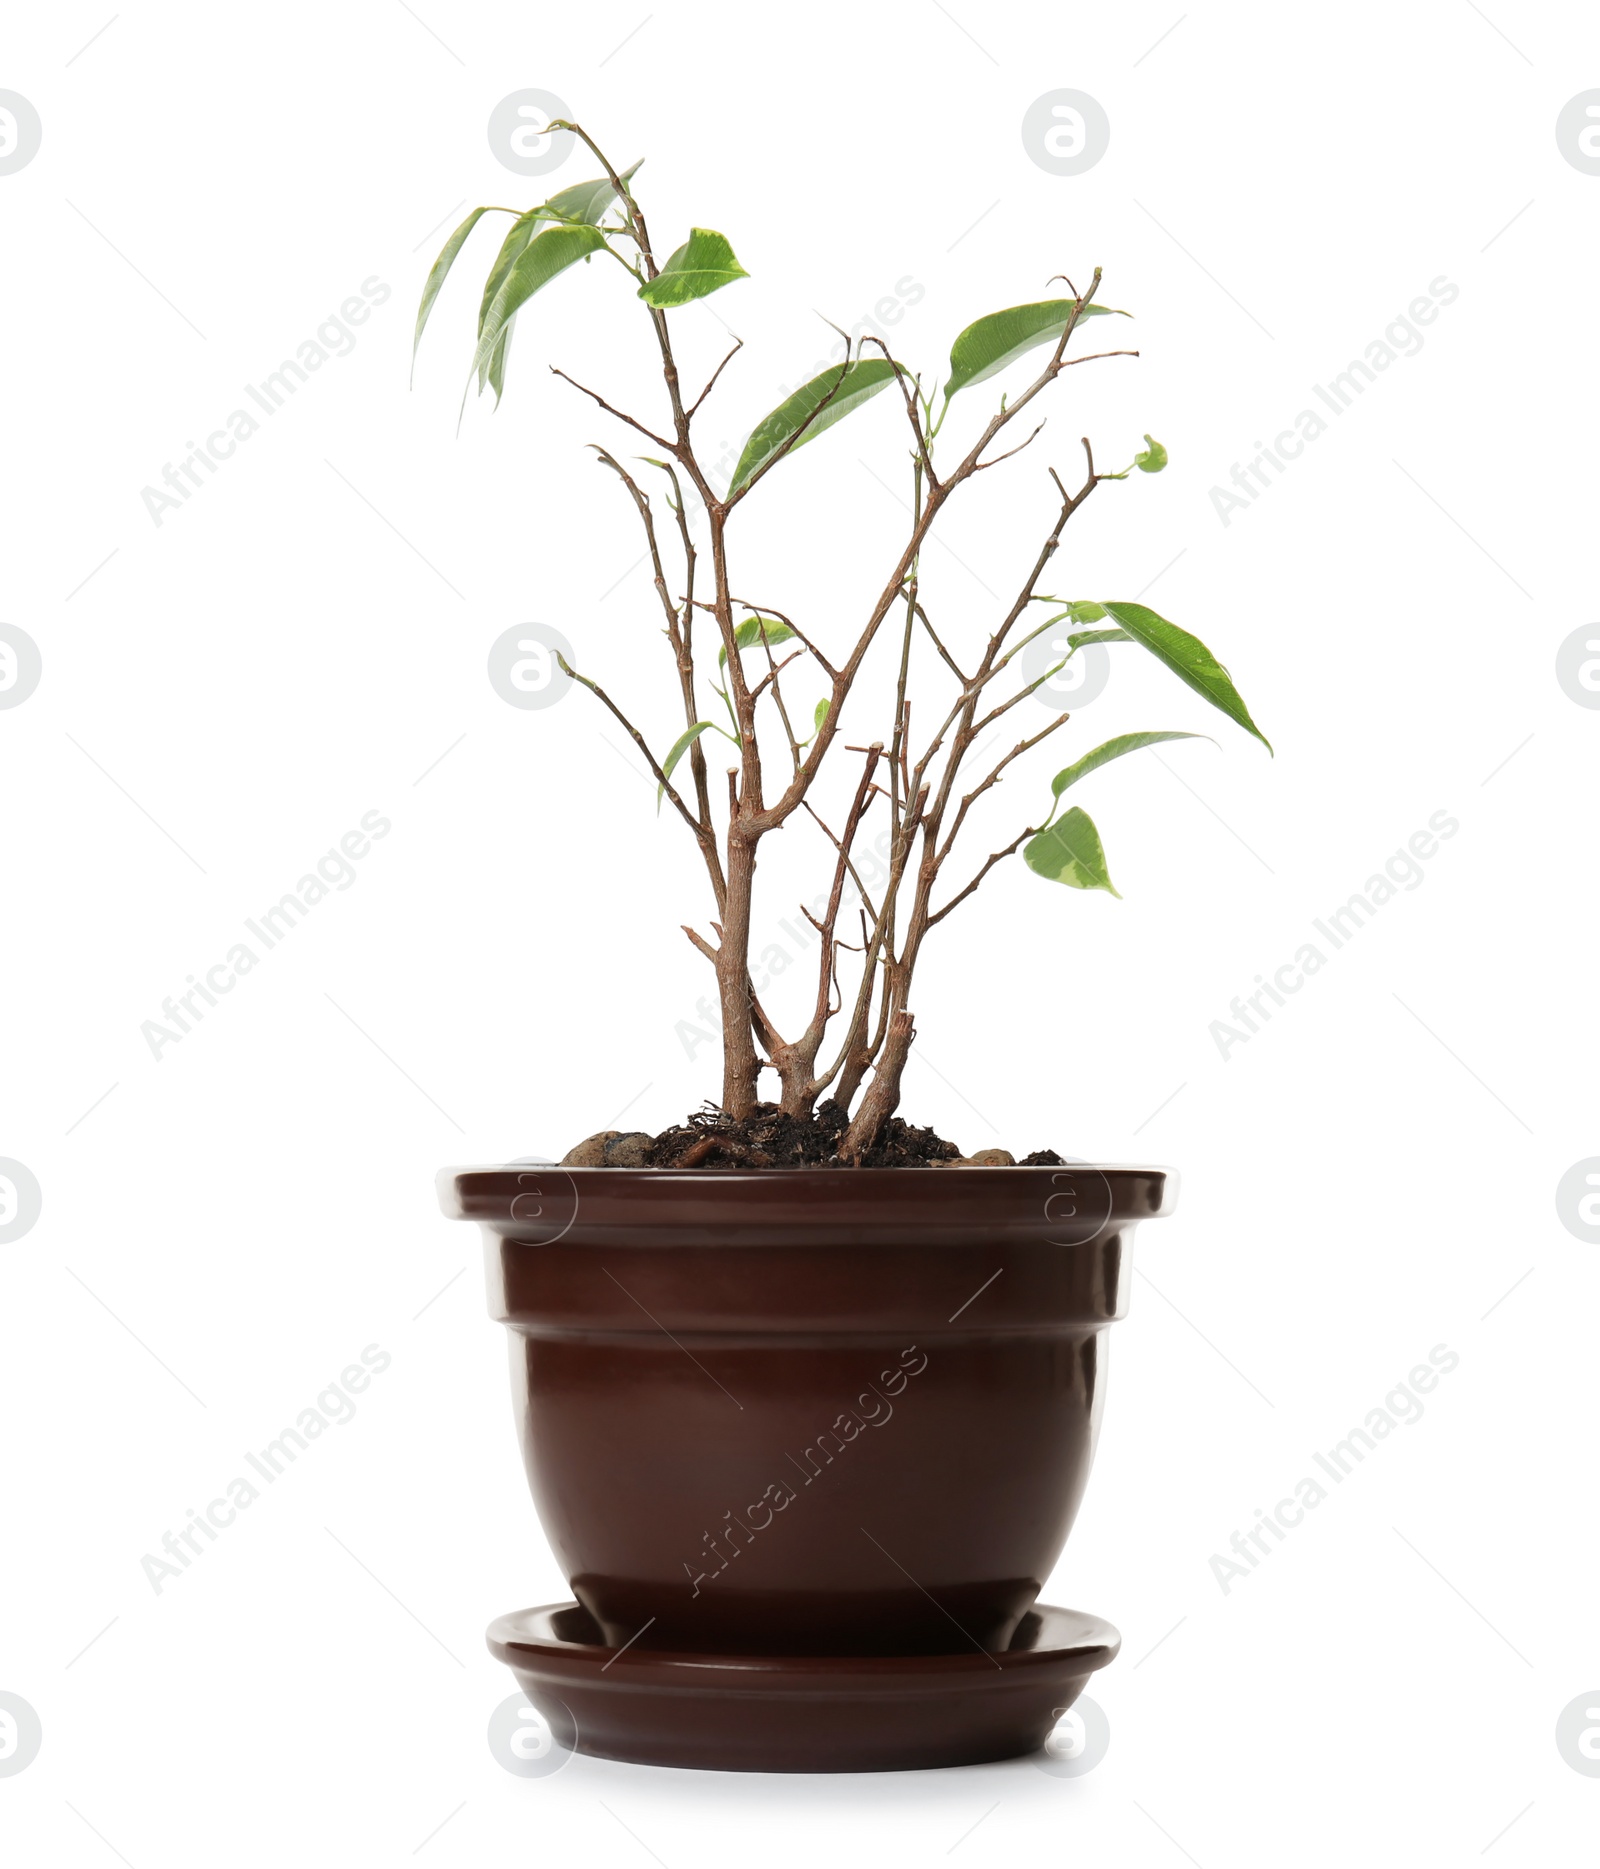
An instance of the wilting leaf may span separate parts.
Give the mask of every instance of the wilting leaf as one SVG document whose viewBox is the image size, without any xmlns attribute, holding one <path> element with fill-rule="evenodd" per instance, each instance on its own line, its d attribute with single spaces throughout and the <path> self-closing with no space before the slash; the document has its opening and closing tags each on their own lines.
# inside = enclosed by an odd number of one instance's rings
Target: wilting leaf
<svg viewBox="0 0 1600 1869">
<path fill-rule="evenodd" d="M 1175 731 L 1144 731 L 1117 736 L 1100 745 L 1057 774 L 1052 781 L 1052 793 L 1057 799 L 1072 785 L 1089 773 L 1122 756 L 1158 743 L 1196 737 L 1205 738 L 1210 737 Z"/>
<path fill-rule="evenodd" d="M 1104 609 L 1134 640 L 1138 641 L 1198 693 L 1273 751 L 1270 743 L 1254 723 L 1228 672 L 1200 640 L 1139 603 L 1104 601 Z"/>
<path fill-rule="evenodd" d="M 1162 471 L 1168 463 L 1169 456 L 1166 448 L 1146 433 L 1144 438 L 1147 444 L 1147 449 L 1136 454 L 1133 464 L 1142 471 L 1148 473 L 1156 473 Z"/>
<path fill-rule="evenodd" d="M 481 393 L 485 379 L 494 390 L 496 409 L 503 395 L 506 359 L 515 327 L 516 320 L 515 313 L 502 327 L 497 344 L 484 372 L 480 373 L 479 386 Z"/>
<path fill-rule="evenodd" d="M 664 777 L 669 779 L 680 760 L 694 742 L 707 730 L 716 724 L 709 721 L 699 721 L 685 731 L 672 746 L 662 766 Z M 665 784 L 658 784 L 657 811 L 659 815 L 665 792 Z"/>
<path fill-rule="evenodd" d="M 591 225 L 555 226 L 532 239 L 510 267 L 487 312 L 472 367 L 474 374 L 486 369 L 500 339 L 504 327 L 526 301 L 561 272 L 605 244 L 603 235 Z"/>
<path fill-rule="evenodd" d="M 541 206 L 518 218 L 509 229 L 487 277 L 481 298 L 477 324 L 477 334 L 480 340 L 491 307 L 512 266 L 546 222 L 541 218 L 545 211 Z M 498 374 L 499 381 L 495 383 L 497 404 L 503 389 L 505 352 L 509 345 L 514 315 L 502 326 L 502 335 L 493 355 L 481 364 L 478 371 L 478 387 L 481 395 L 486 382 Z"/>
<path fill-rule="evenodd" d="M 1119 629 L 1108 629 L 1076 632 L 1069 634 L 1067 639 L 1072 651 L 1092 644 L 1133 640 L 1126 631 Z"/>
<path fill-rule="evenodd" d="M 609 179 L 604 177 L 571 186 L 550 197 L 543 209 L 553 211 L 552 217 L 594 225 L 600 222 L 618 196 Z M 642 164 L 642 159 L 620 174 L 620 180 L 626 186 Z"/>
<path fill-rule="evenodd" d="M 767 415 L 752 432 L 741 455 L 729 489 L 730 496 L 740 491 L 826 401 L 795 447 L 802 446 L 860 406 L 895 378 L 895 366 L 882 358 L 837 365 L 816 376 Z"/>
<path fill-rule="evenodd" d="M 1110 881 L 1099 835 L 1091 819 L 1080 808 L 1072 807 L 1055 823 L 1031 839 L 1024 848 L 1023 855 L 1028 866 L 1043 877 L 1080 889 L 1102 889 L 1115 896 L 1119 894 Z"/>
<path fill-rule="evenodd" d="M 775 619 L 752 617 L 737 626 L 734 632 L 735 640 L 741 652 L 758 644 L 764 636 L 768 646 L 775 646 L 794 637 L 795 633 L 791 626 Z M 725 645 L 719 652 L 719 668 L 725 667 L 728 658 Z"/>
<path fill-rule="evenodd" d="M 555 222 L 576 222 L 596 226 L 618 197 L 608 178 L 573 185 L 513 220 L 486 280 L 480 304 L 477 335 L 482 336 L 484 322 L 495 296 L 511 266 L 541 228 Z M 620 177 L 626 185 L 641 164 L 636 164 Z"/>
<path fill-rule="evenodd" d="M 1103 607 L 1097 603 L 1086 601 L 1070 602 L 1066 607 L 1066 613 L 1072 621 L 1079 623 L 1095 622 L 1103 619 L 1105 615 Z"/>
<path fill-rule="evenodd" d="M 704 297 L 749 274 L 738 263 L 726 236 L 712 230 L 692 227 L 689 240 L 672 254 L 656 278 L 640 285 L 637 296 L 651 306 L 663 309 L 682 305 Z"/>
<path fill-rule="evenodd" d="M 548 201 L 517 217 L 508 231 L 484 284 L 476 331 L 480 341 L 492 305 L 511 268 L 535 236 L 554 222 L 579 222 L 590 225 L 598 224 L 618 197 L 608 177 L 574 185 L 550 197 Z M 510 343 L 512 320 L 508 319 L 493 354 L 478 367 L 478 386 L 480 395 L 487 383 L 495 389 L 497 406 L 504 387 L 505 355 Z M 625 185 L 641 164 L 637 163 L 620 176 Z"/>
<path fill-rule="evenodd" d="M 437 257 L 426 280 L 416 319 L 413 352 L 413 369 L 418 346 L 435 301 L 452 266 L 470 233 L 485 213 L 498 210 L 487 207 L 477 207 L 454 231 Z"/>
<path fill-rule="evenodd" d="M 943 391 L 946 403 L 961 389 L 987 379 L 1036 346 L 1057 342 L 1074 312 L 1075 300 L 1051 300 L 1009 308 L 980 319 L 959 334 L 950 351 L 950 376 Z M 1094 315 L 1131 315 L 1096 304 L 1085 304 L 1079 316 L 1078 326 Z"/>
</svg>

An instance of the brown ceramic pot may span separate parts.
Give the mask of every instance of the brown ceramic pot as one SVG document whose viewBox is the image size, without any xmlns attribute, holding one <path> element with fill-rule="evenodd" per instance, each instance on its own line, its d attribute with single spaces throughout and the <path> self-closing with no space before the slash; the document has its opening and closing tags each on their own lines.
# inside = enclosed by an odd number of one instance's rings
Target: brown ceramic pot
<svg viewBox="0 0 1600 1869">
<path fill-rule="evenodd" d="M 1170 1210 L 1169 1176 L 1158 1168 L 1064 1167 L 733 1172 L 498 1168 L 441 1175 L 445 1211 L 484 1224 L 491 1312 L 511 1329 L 514 1405 L 530 1485 L 548 1540 L 606 1643 L 692 1653 L 887 1656 L 1006 1650 L 1060 1554 L 1085 1489 L 1103 1403 L 1106 1328 L 1126 1308 L 1132 1227 Z"/>
</svg>

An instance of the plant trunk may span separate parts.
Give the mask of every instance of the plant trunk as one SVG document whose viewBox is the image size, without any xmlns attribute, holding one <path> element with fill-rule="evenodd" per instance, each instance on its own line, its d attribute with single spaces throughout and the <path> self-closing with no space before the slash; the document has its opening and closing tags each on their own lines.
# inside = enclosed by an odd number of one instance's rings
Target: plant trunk
<svg viewBox="0 0 1600 1869">
<path fill-rule="evenodd" d="M 878 1043 L 869 1042 L 868 1026 L 871 1009 L 871 994 L 868 990 L 859 996 L 850 1027 L 840 1051 L 840 1068 L 832 1094 L 842 1109 L 849 1111 L 886 1033 L 892 985 L 886 964 L 879 1018 Z"/>
<path fill-rule="evenodd" d="M 816 1100 L 814 1081 L 816 1059 L 814 1051 L 807 1057 L 800 1044 L 781 1048 L 773 1060 L 780 1079 L 779 1107 L 784 1113 L 803 1118 L 810 1115 Z"/>
<path fill-rule="evenodd" d="M 717 968 L 723 1029 L 724 1072 L 722 1106 L 730 1117 L 738 1121 L 750 1115 L 756 1100 L 760 1062 L 754 1040 L 748 959 L 756 853 L 754 845 L 739 838 L 736 829 L 730 833 L 726 907 L 720 933 Z"/>
<path fill-rule="evenodd" d="M 847 1131 L 840 1153 L 842 1159 L 856 1165 L 873 1146 L 884 1123 L 898 1108 L 901 1080 L 914 1036 L 914 1020 L 908 1009 L 900 1008 L 891 1014 L 884 1043 L 871 1082 Z"/>
<path fill-rule="evenodd" d="M 736 1121 L 750 1116 L 756 1101 L 760 1059 L 756 1049 L 749 961 L 757 838 L 748 835 L 747 816 L 761 807 L 762 784 L 754 705 L 747 688 L 734 629 L 725 544 L 726 508 L 709 503 L 710 547 L 714 579 L 714 611 L 726 657 L 727 677 L 732 692 L 741 745 L 738 783 L 730 782 L 730 812 L 727 836 L 727 891 L 719 937 L 717 969 L 723 1028 L 724 1073 L 722 1107 Z"/>
</svg>

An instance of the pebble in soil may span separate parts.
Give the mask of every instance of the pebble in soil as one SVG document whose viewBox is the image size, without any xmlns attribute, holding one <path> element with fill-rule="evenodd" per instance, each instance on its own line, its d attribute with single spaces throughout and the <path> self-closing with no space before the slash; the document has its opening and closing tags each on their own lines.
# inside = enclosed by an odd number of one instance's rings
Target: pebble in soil
<svg viewBox="0 0 1600 1869">
<path fill-rule="evenodd" d="M 562 1167 L 755 1169 L 840 1166 L 838 1151 L 848 1125 L 848 1115 L 829 1099 L 808 1116 L 791 1115 L 770 1104 L 757 1104 L 751 1115 L 736 1121 L 711 1105 L 653 1137 L 643 1132 L 603 1131 L 584 1139 L 562 1158 Z M 969 1156 L 929 1128 L 915 1126 L 891 1116 L 860 1165 L 870 1167 L 1018 1166 L 1015 1156 L 1003 1149 L 984 1149 Z M 1021 1166 L 1058 1166 L 1064 1157 L 1046 1148 L 1024 1157 Z"/>
</svg>

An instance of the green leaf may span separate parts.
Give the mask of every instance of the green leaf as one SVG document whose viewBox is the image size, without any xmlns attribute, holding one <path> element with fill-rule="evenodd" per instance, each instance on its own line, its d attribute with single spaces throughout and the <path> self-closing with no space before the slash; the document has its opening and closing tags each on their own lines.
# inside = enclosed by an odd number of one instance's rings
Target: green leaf
<svg viewBox="0 0 1600 1869">
<path fill-rule="evenodd" d="M 1088 623 L 1102 620 L 1106 613 L 1102 606 L 1094 602 L 1080 601 L 1067 604 L 1066 613 L 1071 620 L 1078 623 Z"/>
<path fill-rule="evenodd" d="M 536 235 L 557 220 L 597 225 L 618 197 L 608 177 L 573 185 L 515 219 L 508 231 L 484 284 L 476 331 L 480 340 L 493 302 L 510 269 Z M 478 367 L 478 388 L 481 395 L 486 383 L 495 389 L 497 407 L 504 387 L 505 354 L 510 345 L 511 320 L 507 320 L 504 333 L 493 354 Z M 636 163 L 619 177 L 626 186 L 641 164 Z"/>
<path fill-rule="evenodd" d="M 768 646 L 774 646 L 794 637 L 795 633 L 791 626 L 775 619 L 752 617 L 736 627 L 734 634 L 736 643 L 741 652 L 755 646 L 764 636 Z M 725 645 L 719 652 L 719 668 L 725 668 L 728 659 Z"/>
<path fill-rule="evenodd" d="M 839 364 L 817 375 L 769 413 L 753 430 L 740 457 L 729 488 L 730 496 L 739 492 L 815 413 L 796 447 L 803 446 L 884 388 L 897 375 L 894 365 L 882 358 Z"/>
<path fill-rule="evenodd" d="M 1139 452 L 1134 459 L 1134 465 L 1142 471 L 1148 473 L 1158 473 L 1167 466 L 1169 458 L 1167 449 L 1146 432 L 1144 439 L 1148 445 L 1146 450 Z"/>
<path fill-rule="evenodd" d="M 827 698 L 817 703 L 814 714 L 813 734 L 804 741 L 797 743 L 802 746 L 809 746 L 815 739 L 827 717 L 831 703 Z"/>
<path fill-rule="evenodd" d="M 1072 650 L 1096 643 L 1117 642 L 1133 640 L 1126 631 L 1119 629 L 1108 629 L 1076 632 L 1069 634 L 1067 639 Z"/>
<path fill-rule="evenodd" d="M 1115 896 L 1119 895 L 1109 878 L 1099 834 L 1091 819 L 1080 808 L 1072 807 L 1055 823 L 1031 839 L 1023 849 L 1024 860 L 1036 874 L 1078 889 L 1101 889 Z"/>
<path fill-rule="evenodd" d="M 541 206 L 513 221 L 486 279 L 481 298 L 476 333 L 480 339 L 491 307 L 512 266 L 545 223 L 541 218 L 545 211 Z M 511 325 L 515 318 L 505 322 L 502 339 L 495 351 L 478 369 L 478 388 L 481 395 L 487 381 L 498 371 L 499 381 L 496 385 L 497 406 L 503 386 L 505 350 L 509 347 Z"/>
<path fill-rule="evenodd" d="M 1201 641 L 1139 603 L 1106 601 L 1103 608 L 1132 638 L 1143 645 L 1183 681 L 1272 751 L 1271 744 L 1256 726 L 1226 670 Z"/>
<path fill-rule="evenodd" d="M 498 210 L 481 206 L 474 209 L 450 236 L 434 263 L 426 280 L 416 319 L 413 352 L 413 369 L 420 340 L 440 290 L 467 238 L 484 214 Z"/>
<path fill-rule="evenodd" d="M 694 742 L 707 730 L 714 727 L 715 723 L 708 721 L 699 721 L 685 731 L 672 746 L 662 766 L 664 777 L 669 779 L 680 760 Z M 665 784 L 658 784 L 657 811 L 659 815 L 665 792 Z"/>
<path fill-rule="evenodd" d="M 534 236 L 548 223 L 547 207 L 542 204 L 516 217 L 508 230 L 486 279 L 480 301 L 478 328 L 480 335 L 484 320 L 498 290 L 511 266 Z"/>
<path fill-rule="evenodd" d="M 619 197 L 609 178 L 602 178 L 573 185 L 552 196 L 536 213 L 549 211 L 549 217 L 597 225 Z M 642 164 L 642 159 L 620 174 L 620 180 L 626 186 Z"/>
<path fill-rule="evenodd" d="M 511 265 L 486 314 L 472 366 L 473 375 L 486 370 L 508 322 L 526 301 L 563 270 L 605 245 L 604 236 L 592 225 L 554 226 L 531 241 Z"/>
<path fill-rule="evenodd" d="M 505 364 L 516 322 L 515 314 L 503 325 L 497 344 L 485 370 L 479 373 L 479 390 L 481 395 L 485 380 L 494 391 L 496 409 L 503 397 Z"/>
<path fill-rule="evenodd" d="M 1100 745 L 1057 774 L 1052 781 L 1052 793 L 1057 799 L 1072 785 L 1089 773 L 1122 756 L 1155 744 L 1183 739 L 1210 737 L 1177 731 L 1144 731 L 1117 736 Z"/>
<path fill-rule="evenodd" d="M 980 319 L 959 334 L 950 353 L 950 376 L 943 391 L 947 403 L 957 391 L 989 378 L 1034 347 L 1058 341 L 1074 311 L 1076 300 L 1045 301 L 1009 308 Z M 1088 304 L 1083 306 L 1077 325 L 1096 315 L 1132 315 L 1096 304 Z"/>
<path fill-rule="evenodd" d="M 672 254 L 656 278 L 640 285 L 637 296 L 655 308 L 678 307 L 706 296 L 748 275 L 737 261 L 727 238 L 716 231 L 692 227 L 689 240 Z"/>
</svg>

